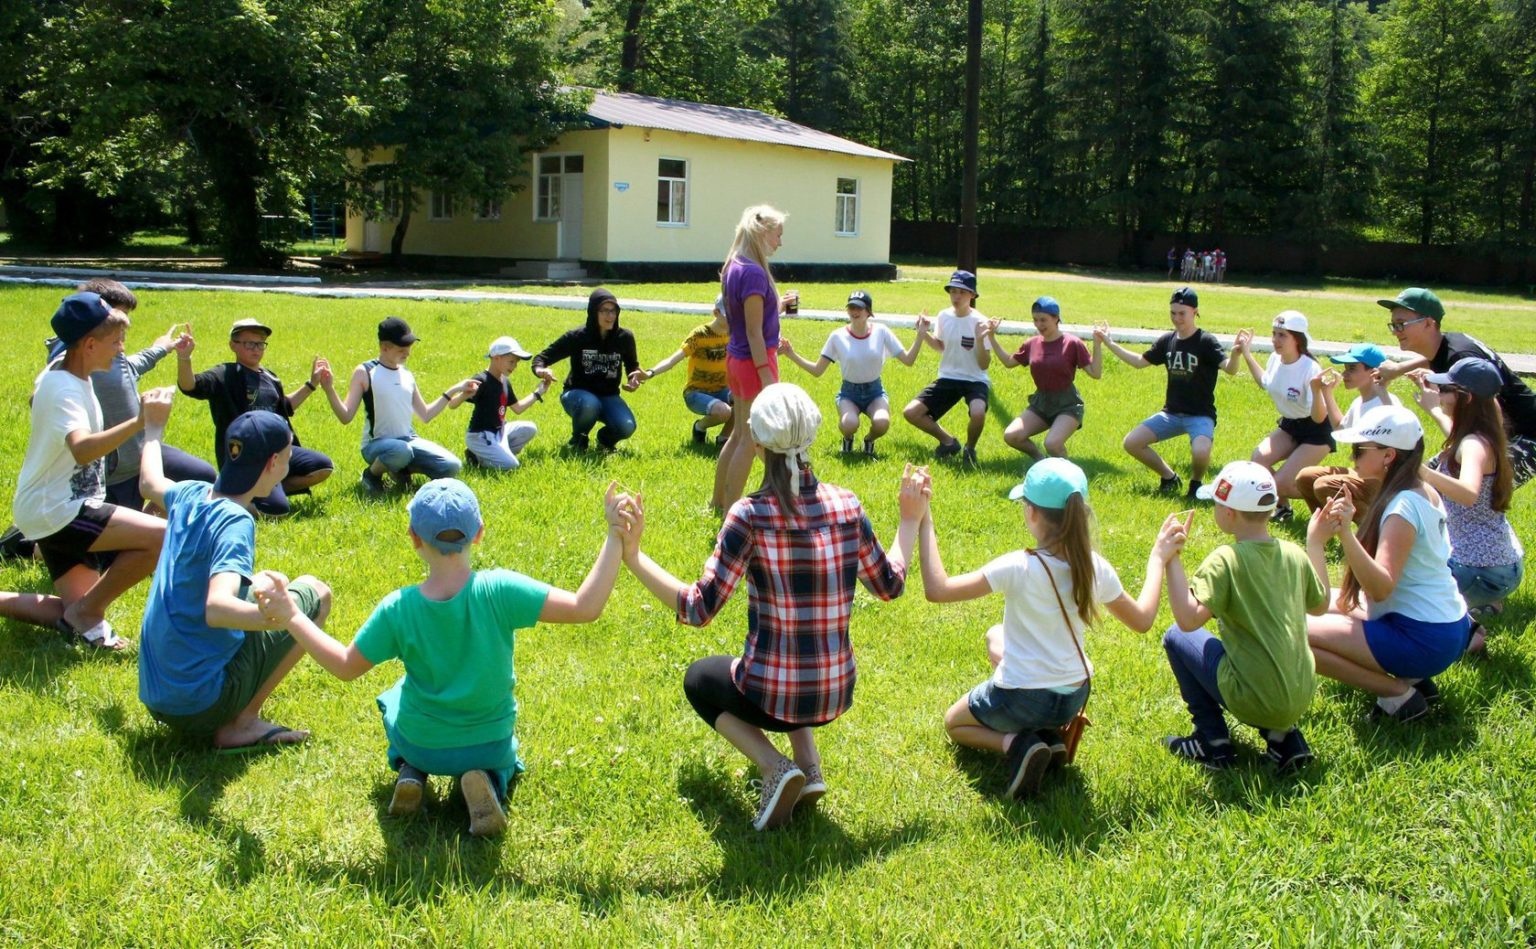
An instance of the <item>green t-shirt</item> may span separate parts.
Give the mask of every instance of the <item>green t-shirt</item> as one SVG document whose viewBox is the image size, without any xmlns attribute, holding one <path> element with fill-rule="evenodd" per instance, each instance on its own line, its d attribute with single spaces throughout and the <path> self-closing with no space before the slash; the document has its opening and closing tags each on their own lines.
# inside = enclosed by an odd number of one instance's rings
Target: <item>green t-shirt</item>
<svg viewBox="0 0 1536 949">
<path fill-rule="evenodd" d="M 456 596 L 444 601 L 429 600 L 416 585 L 392 592 L 377 607 L 353 640 L 363 656 L 376 665 L 394 658 L 401 659 L 406 671 L 400 682 L 399 705 L 384 712 L 395 717 L 389 724 L 411 743 L 430 748 L 460 747 L 504 739 L 514 734 L 517 707 L 514 696 L 514 630 L 534 626 L 547 598 L 549 586 L 518 573 L 499 569 L 475 573 Z"/>
<path fill-rule="evenodd" d="M 1226 657 L 1217 670 L 1222 700 L 1232 714 L 1247 724 L 1268 729 L 1288 729 L 1297 723 L 1308 707 L 1315 690 L 1315 664 L 1306 636 L 1306 612 L 1326 602 L 1327 591 L 1318 579 L 1304 551 L 1291 542 L 1272 539 L 1267 541 L 1241 541 L 1214 549 L 1190 579 L 1191 591 L 1218 621 Z"/>
</svg>

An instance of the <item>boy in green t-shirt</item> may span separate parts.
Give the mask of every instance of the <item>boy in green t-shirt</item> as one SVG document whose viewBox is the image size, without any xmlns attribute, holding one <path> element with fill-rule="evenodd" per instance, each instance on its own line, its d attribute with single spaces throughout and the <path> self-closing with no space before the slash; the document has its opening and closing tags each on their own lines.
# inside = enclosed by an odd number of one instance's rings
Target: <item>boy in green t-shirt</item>
<svg viewBox="0 0 1536 949">
<path fill-rule="evenodd" d="M 1312 761 L 1312 754 L 1297 725 L 1315 692 L 1315 669 L 1306 634 L 1305 614 L 1320 615 L 1327 610 L 1328 585 L 1298 545 L 1269 536 L 1269 518 L 1279 500 L 1272 472 L 1259 464 L 1244 461 L 1227 464 L 1212 485 L 1201 488 L 1199 498 L 1215 501 L 1214 522 L 1235 540 L 1212 551 L 1187 581 L 1179 552 L 1166 562 L 1169 603 L 1175 620 L 1163 639 L 1171 668 L 1195 724 L 1192 735 L 1167 737 L 1163 742 L 1173 754 L 1194 760 L 1213 770 L 1229 767 L 1237 761 L 1222 709 L 1264 733 L 1270 759 L 1283 774 Z M 1213 616 L 1220 622 L 1221 639 L 1202 628 Z M 1164 530 L 1187 531 L 1176 523 Z"/>
<path fill-rule="evenodd" d="M 471 835 L 494 836 L 505 830 L 508 784 L 524 768 L 517 755 L 514 651 L 515 631 L 539 622 L 584 623 L 595 621 L 607 603 L 621 563 L 623 534 L 628 526 L 629 498 L 610 484 L 604 501 L 609 533 L 581 588 L 571 593 L 508 570 L 474 571 L 468 546 L 480 542 L 484 529 L 477 499 L 470 487 L 454 479 L 437 479 L 422 486 L 409 505 L 411 543 L 429 570 L 423 583 L 387 594 L 348 646 L 343 646 L 299 612 L 280 577 L 271 578 L 253 593 L 266 616 L 283 624 L 318 664 L 345 681 L 356 678 L 380 662 L 399 657 L 406 674 L 377 699 L 389 745 L 388 761 L 398 775 L 389 811 L 397 817 L 419 810 L 428 773 L 458 776 L 471 819 Z"/>
</svg>

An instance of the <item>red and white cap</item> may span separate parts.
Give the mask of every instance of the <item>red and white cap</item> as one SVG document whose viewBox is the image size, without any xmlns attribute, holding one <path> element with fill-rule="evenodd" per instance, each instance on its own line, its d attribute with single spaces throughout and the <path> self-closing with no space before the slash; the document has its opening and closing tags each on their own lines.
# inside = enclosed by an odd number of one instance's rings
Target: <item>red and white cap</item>
<svg viewBox="0 0 1536 949">
<path fill-rule="evenodd" d="M 1230 463 L 1223 468 L 1213 482 L 1198 489 L 1196 496 L 1202 500 L 1209 500 L 1236 510 L 1248 512 L 1266 512 L 1275 510 L 1278 502 L 1278 494 L 1273 473 L 1264 466 L 1252 461 L 1239 461 Z"/>
</svg>

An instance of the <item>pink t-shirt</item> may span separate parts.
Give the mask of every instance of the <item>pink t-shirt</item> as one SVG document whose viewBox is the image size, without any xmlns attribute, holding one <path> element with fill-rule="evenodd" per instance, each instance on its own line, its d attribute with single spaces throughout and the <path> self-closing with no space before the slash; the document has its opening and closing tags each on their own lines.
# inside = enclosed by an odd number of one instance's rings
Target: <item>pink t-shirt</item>
<svg viewBox="0 0 1536 949">
<path fill-rule="evenodd" d="M 1037 390 L 1044 392 L 1055 392 L 1064 391 L 1072 387 L 1077 369 L 1087 367 L 1091 361 L 1091 355 L 1085 344 L 1075 335 L 1064 333 L 1054 341 L 1048 342 L 1039 336 L 1032 336 L 1023 343 L 1015 354 L 1015 359 L 1028 365 Z"/>
</svg>

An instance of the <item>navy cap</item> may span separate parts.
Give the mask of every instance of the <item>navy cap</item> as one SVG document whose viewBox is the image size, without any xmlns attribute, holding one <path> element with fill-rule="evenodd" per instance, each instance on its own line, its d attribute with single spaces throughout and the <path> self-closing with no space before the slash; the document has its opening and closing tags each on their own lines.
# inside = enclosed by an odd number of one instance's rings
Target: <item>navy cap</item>
<svg viewBox="0 0 1536 949">
<path fill-rule="evenodd" d="M 1057 300 L 1049 296 L 1040 296 L 1032 305 L 1032 312 L 1043 312 L 1059 319 L 1061 315 L 1060 306 Z"/>
<path fill-rule="evenodd" d="M 955 270 L 945 285 L 945 289 L 958 288 L 971 292 L 975 297 L 980 298 L 977 289 L 977 278 L 974 273 L 964 270 Z"/>
<path fill-rule="evenodd" d="M 430 481 L 419 489 L 408 507 L 411 528 L 422 541 L 442 553 L 458 553 L 463 551 L 479 533 L 483 525 L 478 500 L 472 489 L 461 481 L 449 477 Z"/>
<path fill-rule="evenodd" d="M 856 290 L 850 293 L 846 306 L 857 306 L 871 313 L 873 312 L 873 303 L 871 295 L 866 290 Z"/>
<path fill-rule="evenodd" d="M 72 346 L 102 324 L 111 313 L 111 307 L 95 292 L 83 291 L 65 297 L 51 319 L 51 329 L 65 347 Z"/>
<path fill-rule="evenodd" d="M 217 493 L 228 496 L 239 496 L 251 490 L 256 484 L 270 459 L 291 444 L 292 433 L 286 420 L 273 412 L 262 410 L 252 410 L 239 416 L 229 425 L 225 436 L 226 460 L 218 475 L 214 488 Z"/>
<path fill-rule="evenodd" d="M 1480 398 L 1492 398 L 1500 392 L 1503 386 L 1503 380 L 1496 366 L 1490 361 L 1479 358 L 1467 358 L 1459 361 L 1452 365 L 1447 372 L 1427 375 L 1424 380 L 1437 386 L 1456 386 Z"/>
<path fill-rule="evenodd" d="M 378 340 L 401 346 L 413 345 L 419 339 L 411 330 L 406 321 L 398 317 L 390 317 L 378 323 Z"/>
<path fill-rule="evenodd" d="M 1170 305 L 1179 304 L 1185 305 L 1194 308 L 1198 309 L 1198 295 L 1196 291 L 1190 287 L 1186 286 L 1174 291 L 1170 299 Z"/>
</svg>

